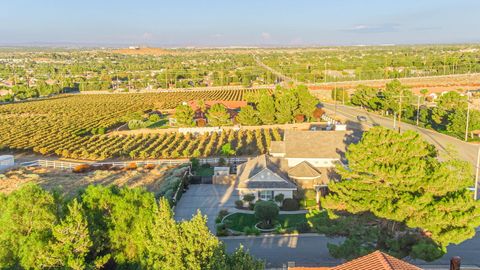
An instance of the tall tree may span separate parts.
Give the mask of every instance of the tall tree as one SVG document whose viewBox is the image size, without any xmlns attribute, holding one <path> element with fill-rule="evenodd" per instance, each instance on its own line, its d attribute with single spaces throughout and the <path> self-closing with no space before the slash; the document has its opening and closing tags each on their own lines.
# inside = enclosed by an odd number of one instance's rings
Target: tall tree
<svg viewBox="0 0 480 270">
<path fill-rule="evenodd" d="M 231 123 L 230 115 L 226 108 L 222 104 L 218 103 L 211 106 L 206 115 L 208 122 L 210 126 L 221 126 L 230 125 Z"/>
<path fill-rule="evenodd" d="M 423 140 L 418 133 L 407 131 L 402 134 L 380 127 L 369 129 L 358 144 L 350 145 L 346 154 L 349 166 L 349 170 L 338 168 L 343 181 L 330 184 L 331 195 L 322 200 L 324 207 L 331 210 L 340 210 L 355 213 L 370 212 L 380 218 L 390 220 L 385 227 L 394 230 L 396 223 L 402 223 L 413 230 L 417 228 L 421 230 L 440 246 L 444 248 L 451 243 L 457 244 L 475 235 L 475 228 L 480 225 L 480 204 L 473 200 L 473 196 L 466 188 L 472 184 L 471 168 L 468 163 L 454 159 L 441 162 L 436 158 L 437 154 L 434 147 Z"/>
<path fill-rule="evenodd" d="M 277 88 L 274 95 L 275 101 L 275 114 L 276 122 L 280 124 L 284 124 L 293 122 L 294 117 L 299 108 L 298 104 L 298 98 L 293 90 L 289 89 Z"/>
<path fill-rule="evenodd" d="M 452 111 L 454 112 L 449 113 L 447 117 L 448 117 L 448 123 L 446 127 L 447 131 L 448 131 L 458 137 L 463 139 L 466 131 L 467 119 L 467 109 L 456 109 Z M 476 130 L 480 130 L 480 111 L 471 109 L 470 112 L 468 129 L 470 132 Z"/>
<path fill-rule="evenodd" d="M 91 268 L 86 261 L 86 257 L 90 250 L 93 244 L 90 238 L 87 221 L 84 215 L 84 212 L 81 206 L 75 198 L 68 206 L 68 214 L 60 223 L 54 226 L 52 230 L 53 236 L 53 240 L 50 244 L 50 249 L 48 253 L 43 254 L 42 258 L 49 267 L 63 267 L 76 270 Z"/>
<path fill-rule="evenodd" d="M 46 266 L 36 261 L 47 251 L 52 232 L 52 225 L 58 221 L 56 214 L 57 206 L 53 196 L 39 187 L 32 184 L 27 185 L 11 194 L 3 200 L 0 209 L 0 268 L 5 269 L 13 269 L 17 268 L 30 269 L 42 269 Z"/>
<path fill-rule="evenodd" d="M 193 126 L 194 124 L 193 118 L 194 116 L 194 112 L 192 108 L 190 106 L 181 104 L 176 107 L 175 112 L 175 117 L 178 125 L 181 126 Z"/>
<path fill-rule="evenodd" d="M 263 125 L 264 124 L 274 124 L 275 122 L 275 102 L 272 96 L 265 92 L 262 92 L 262 93 L 259 98 L 259 100 L 256 107 L 259 113 L 259 117 Z"/>
<path fill-rule="evenodd" d="M 306 86 L 301 85 L 296 88 L 296 94 L 298 102 L 298 108 L 296 112 L 296 114 L 301 114 L 305 116 L 308 120 L 312 117 L 313 112 L 314 112 L 318 103 L 318 99 L 311 94 Z"/>
<path fill-rule="evenodd" d="M 252 106 L 248 105 L 240 109 L 239 113 L 236 117 L 236 119 L 240 124 L 245 125 L 258 125 L 262 122 L 261 121 L 259 117 L 259 112 L 255 110 Z"/>
</svg>

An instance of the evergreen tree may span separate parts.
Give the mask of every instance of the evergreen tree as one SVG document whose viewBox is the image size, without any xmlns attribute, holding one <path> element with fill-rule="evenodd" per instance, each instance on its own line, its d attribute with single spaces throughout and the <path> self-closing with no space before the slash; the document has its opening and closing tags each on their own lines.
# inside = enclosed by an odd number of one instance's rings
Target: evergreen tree
<svg viewBox="0 0 480 270">
<path fill-rule="evenodd" d="M 318 101 L 316 97 L 315 97 L 311 94 L 306 86 L 298 86 L 296 89 L 295 88 L 298 102 L 298 108 L 296 112 L 296 114 L 300 114 L 305 116 L 308 121 L 312 116 L 312 115 L 315 110 L 318 103 Z"/>
<path fill-rule="evenodd" d="M 292 123 L 295 115 L 299 108 L 298 104 L 298 99 L 293 90 L 288 89 L 278 88 L 275 92 L 274 96 L 275 100 L 275 118 L 277 123 L 281 124 Z"/>
<path fill-rule="evenodd" d="M 202 216 L 200 212 L 199 212 L 190 220 L 179 224 L 180 228 L 180 233 L 182 238 L 180 242 L 183 248 L 181 256 L 183 263 L 183 269 L 188 269 L 197 270 L 206 269 L 210 263 L 210 260 L 214 257 L 214 253 L 217 251 L 220 244 L 219 240 L 211 233 L 206 225 L 206 217 Z"/>
<path fill-rule="evenodd" d="M 52 225 L 57 222 L 56 212 L 57 206 L 53 196 L 36 185 L 28 184 L 16 191 L 15 191 L 2 200 L 0 216 L 0 268 L 5 269 L 41 269 L 46 266 L 36 260 L 48 251 L 48 246 L 52 233 Z"/>
<path fill-rule="evenodd" d="M 457 109 L 452 112 L 448 114 L 448 123 L 446 127 L 447 131 L 458 137 L 463 139 L 465 134 L 466 129 L 467 115 L 467 109 Z M 480 130 L 480 111 L 471 109 L 470 112 L 469 125 L 468 129 L 470 132 L 476 130 Z"/>
<path fill-rule="evenodd" d="M 90 238 L 87 222 L 80 204 L 75 198 L 68 206 L 68 214 L 61 222 L 53 227 L 53 240 L 50 244 L 51 251 L 47 253 L 42 258 L 49 267 L 66 267 L 66 268 L 78 270 L 87 268 L 86 257 L 90 250 L 93 244 Z"/>
<path fill-rule="evenodd" d="M 236 118 L 239 123 L 243 125 L 248 125 L 252 126 L 253 125 L 257 125 L 261 124 L 261 122 L 259 116 L 259 112 L 255 110 L 252 106 L 248 105 L 244 107 L 240 110 L 240 111 Z"/>
<path fill-rule="evenodd" d="M 175 117 L 178 125 L 181 126 L 193 126 L 194 124 L 193 118 L 194 116 L 194 112 L 192 108 L 190 106 L 186 105 L 178 105 L 176 108 L 175 113 Z"/>
<path fill-rule="evenodd" d="M 436 158 L 437 154 L 434 147 L 423 140 L 418 133 L 407 131 L 402 134 L 380 127 L 369 129 L 358 144 L 350 145 L 346 154 L 349 166 L 349 170 L 338 168 L 343 181 L 329 184 L 331 194 L 321 201 L 326 209 L 346 211 L 353 213 L 371 212 L 377 217 L 390 220 L 382 225 L 387 230 L 394 231 L 398 222 L 404 224 L 412 230 L 418 228 L 443 248 L 452 243 L 457 244 L 475 235 L 475 228 L 480 225 L 480 212 L 479 203 L 474 201 L 472 195 L 466 188 L 472 184 L 471 168 L 468 163 L 454 159 L 441 162 Z"/>
<path fill-rule="evenodd" d="M 257 106 L 256 106 L 259 113 L 259 117 L 262 123 L 267 125 L 270 124 L 274 124 L 275 122 L 275 102 L 272 96 L 265 92 L 262 92 L 262 93 L 259 98 L 259 100 Z"/>
<path fill-rule="evenodd" d="M 208 122 L 210 126 L 221 126 L 230 125 L 231 123 L 230 115 L 226 108 L 222 104 L 218 103 L 211 106 L 211 107 L 206 114 Z"/>
</svg>

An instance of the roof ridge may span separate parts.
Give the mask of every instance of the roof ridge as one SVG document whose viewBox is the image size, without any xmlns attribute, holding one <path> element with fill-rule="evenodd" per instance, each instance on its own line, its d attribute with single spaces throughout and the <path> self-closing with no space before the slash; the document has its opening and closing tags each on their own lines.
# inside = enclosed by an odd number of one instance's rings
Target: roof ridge
<svg viewBox="0 0 480 270">
<path fill-rule="evenodd" d="M 373 253 L 384 267 L 386 269 L 390 270 L 394 270 L 393 266 L 390 263 L 387 259 L 387 258 L 384 253 L 378 250 L 377 250 Z"/>
</svg>

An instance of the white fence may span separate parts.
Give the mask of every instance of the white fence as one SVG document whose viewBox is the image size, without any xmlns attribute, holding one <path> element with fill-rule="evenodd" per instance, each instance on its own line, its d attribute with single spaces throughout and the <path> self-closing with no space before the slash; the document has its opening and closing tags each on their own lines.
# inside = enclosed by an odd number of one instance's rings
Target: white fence
<svg viewBox="0 0 480 270">
<path fill-rule="evenodd" d="M 94 165 L 109 165 L 121 167 L 125 167 L 129 164 L 134 163 L 138 166 L 141 166 L 149 164 L 158 165 L 177 165 L 188 164 L 191 162 L 187 159 L 169 159 L 167 160 L 156 160 L 134 161 L 110 162 L 70 162 L 64 161 L 42 160 L 37 160 L 28 162 L 20 163 L 20 166 L 26 167 L 31 166 L 48 167 L 52 168 L 65 169 L 72 169 L 79 165 L 85 164 Z M 223 158 L 226 163 L 233 164 L 237 164 L 245 162 L 250 158 L 244 157 L 233 157 L 231 158 Z M 219 163 L 222 158 L 201 158 L 203 159 L 199 159 L 200 164 L 214 164 Z"/>
</svg>

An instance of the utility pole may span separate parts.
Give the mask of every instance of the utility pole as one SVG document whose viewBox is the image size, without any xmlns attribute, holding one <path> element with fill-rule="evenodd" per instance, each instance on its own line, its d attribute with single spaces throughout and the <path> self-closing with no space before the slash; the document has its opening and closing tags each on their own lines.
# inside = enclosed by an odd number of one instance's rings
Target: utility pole
<svg viewBox="0 0 480 270">
<path fill-rule="evenodd" d="M 475 185 L 475 193 L 474 199 L 477 200 L 478 198 L 478 185 L 479 179 L 480 161 L 480 145 L 478 148 L 477 161 L 476 168 Z"/>
<path fill-rule="evenodd" d="M 396 127 L 396 112 L 394 112 L 393 123 L 393 128 L 395 131 Z"/>
<path fill-rule="evenodd" d="M 465 141 L 469 140 L 468 139 L 469 123 L 470 114 L 470 110 L 469 101 L 467 97 L 467 113 L 466 124 L 465 137 Z"/>
<path fill-rule="evenodd" d="M 398 123 L 398 131 L 401 132 L 401 123 L 402 107 L 403 92 L 403 88 L 400 95 L 399 104 L 399 112 L 398 116 L 399 114 Z"/>
<path fill-rule="evenodd" d="M 419 124 L 419 120 L 420 104 L 420 96 L 417 96 L 417 112 L 416 123 L 417 127 Z"/>
<path fill-rule="evenodd" d="M 325 61 L 324 76 L 324 81 L 326 84 L 327 80 L 327 62 Z"/>
<path fill-rule="evenodd" d="M 334 96 L 335 106 L 334 117 L 336 117 L 337 109 L 337 92 L 336 81 L 334 84 Z"/>
</svg>

